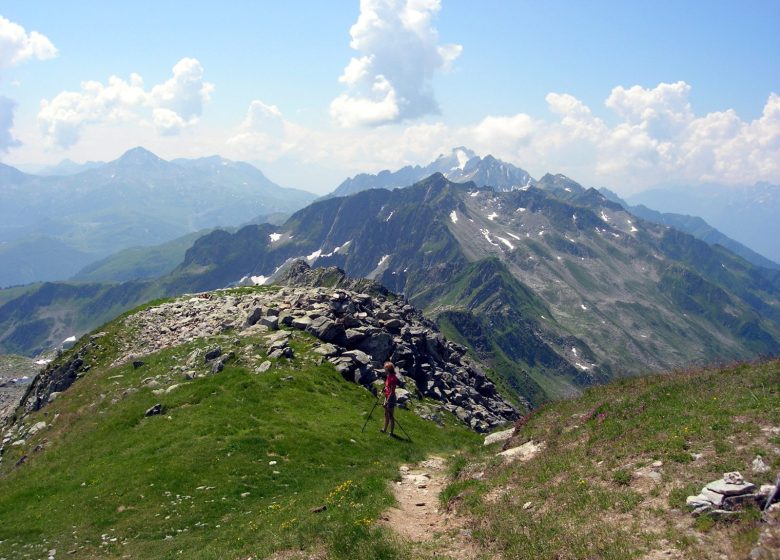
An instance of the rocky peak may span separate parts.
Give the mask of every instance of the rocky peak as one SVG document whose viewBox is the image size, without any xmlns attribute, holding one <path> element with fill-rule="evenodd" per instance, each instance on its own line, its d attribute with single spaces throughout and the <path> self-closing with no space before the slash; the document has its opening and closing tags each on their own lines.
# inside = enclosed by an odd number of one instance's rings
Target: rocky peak
<svg viewBox="0 0 780 560">
<path fill-rule="evenodd" d="M 402 404 L 425 398 L 439 401 L 441 408 L 450 412 L 472 429 L 483 432 L 518 417 L 518 411 L 503 398 L 481 368 L 467 357 L 465 347 L 449 341 L 414 307 L 402 298 L 378 288 L 371 294 L 350 288 L 374 288 L 375 283 L 345 278 L 342 271 L 334 268 L 315 271 L 297 260 L 290 265 L 282 279 L 293 284 L 325 284 L 329 287 L 298 285 L 260 291 L 229 292 L 225 294 L 205 293 L 185 297 L 137 312 L 123 320 L 123 332 L 134 333 L 118 342 L 121 356 L 112 365 L 143 363 L 144 356 L 199 339 L 224 336 L 260 336 L 268 339 L 268 362 L 254 365 L 252 353 L 225 358 L 242 360 L 245 367 L 262 375 L 271 365 L 270 360 L 295 359 L 284 343 L 292 331 L 305 331 L 317 339 L 313 352 L 331 363 L 346 380 L 371 388 L 375 382 L 380 382 L 383 363 L 390 359 L 396 366 L 403 385 L 398 399 Z M 64 391 L 89 371 L 88 356 L 101 341 L 98 333 L 80 344 L 69 361 L 53 364 L 35 378 L 21 404 L 22 410 L 33 411 L 45 406 L 52 398 L 52 394 Z M 218 374 L 221 368 L 216 367 L 206 372 L 184 372 L 189 378 Z M 423 415 L 431 410 L 424 405 L 414 409 Z"/>
<path fill-rule="evenodd" d="M 336 266 L 312 268 L 304 259 L 297 259 L 283 265 L 276 274 L 271 277 L 270 283 L 293 287 L 328 287 L 355 291 L 369 294 L 373 296 L 392 297 L 391 293 L 383 286 L 375 281 L 363 278 L 349 278 L 344 271 Z"/>
</svg>

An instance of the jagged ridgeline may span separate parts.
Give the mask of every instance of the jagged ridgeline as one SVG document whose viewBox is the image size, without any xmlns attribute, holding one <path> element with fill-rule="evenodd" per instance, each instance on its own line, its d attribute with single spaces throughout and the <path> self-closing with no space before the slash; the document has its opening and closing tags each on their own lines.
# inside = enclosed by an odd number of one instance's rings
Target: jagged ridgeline
<svg viewBox="0 0 780 560">
<path fill-rule="evenodd" d="M 518 417 L 517 410 L 500 395 L 481 367 L 466 357 L 466 347 L 449 341 L 408 302 L 370 280 L 348 278 L 337 268 L 312 270 L 305 262 L 297 261 L 287 267 L 278 281 L 285 286 L 259 290 L 250 289 L 227 294 L 206 293 L 162 303 L 134 313 L 120 321 L 123 335 L 113 345 L 120 353 L 110 362 L 113 368 L 130 362 L 142 366 L 143 356 L 203 339 L 235 332 L 235 337 L 206 350 L 196 347 L 183 363 L 172 367 L 170 382 L 182 377 L 188 380 L 222 371 L 227 363 L 234 360 L 256 373 L 265 373 L 274 366 L 274 360 L 295 358 L 289 342 L 293 331 L 307 332 L 318 340 L 313 349 L 320 363 L 327 359 L 346 380 L 370 387 L 383 379 L 377 375 L 387 359 L 396 364 L 402 381 L 398 402 L 404 406 L 412 399 L 430 398 L 441 403 L 441 410 L 450 412 L 472 429 L 483 432 Z M 70 358 L 51 365 L 33 381 L 22 400 L 19 414 L 39 410 L 91 369 L 90 363 L 105 333 L 96 333 L 78 347 Z M 242 338 L 259 335 L 264 339 L 260 344 L 242 345 Z M 422 414 L 429 419 L 436 415 L 423 406 Z"/>
<path fill-rule="evenodd" d="M 283 226 L 258 225 L 232 234 L 217 232 L 198 240 L 168 282 L 182 290 L 200 290 L 237 280 L 262 282 L 288 259 L 301 257 L 314 266 L 340 266 L 351 276 L 372 278 L 406 297 L 430 316 L 450 338 L 468 346 L 506 380 L 515 391 L 538 404 L 548 398 L 575 394 L 583 387 L 618 376 L 633 375 L 701 363 L 752 358 L 780 353 L 780 273 L 754 266 L 721 247 L 709 245 L 679 231 L 637 218 L 593 189 L 586 189 L 562 175 L 547 175 L 534 185 L 503 193 L 450 182 L 439 173 L 403 190 L 370 189 L 348 197 L 319 201 L 293 215 Z"/>
<path fill-rule="evenodd" d="M 338 266 L 350 276 L 374 279 L 424 311 L 450 339 L 471 349 L 513 392 L 534 404 L 579 393 L 582 388 L 608 379 L 701 364 L 780 354 L 780 272 L 753 265 L 722 247 L 710 245 L 678 230 L 638 218 L 594 189 L 586 189 L 563 175 L 547 175 L 530 184 L 502 192 L 468 183 L 456 184 L 438 173 L 409 187 L 391 190 L 375 188 L 349 196 L 318 201 L 292 215 L 283 225 L 250 225 L 233 233 L 217 230 L 197 240 L 175 271 L 155 281 L 126 283 L 120 286 L 46 284 L 28 290 L 0 306 L 0 342 L 7 351 L 30 354 L 69 335 L 70 331 L 84 332 L 108 319 L 107 310 L 127 309 L 150 298 L 217 289 L 236 283 L 263 284 L 285 263 L 298 257 L 315 267 Z"/>
</svg>

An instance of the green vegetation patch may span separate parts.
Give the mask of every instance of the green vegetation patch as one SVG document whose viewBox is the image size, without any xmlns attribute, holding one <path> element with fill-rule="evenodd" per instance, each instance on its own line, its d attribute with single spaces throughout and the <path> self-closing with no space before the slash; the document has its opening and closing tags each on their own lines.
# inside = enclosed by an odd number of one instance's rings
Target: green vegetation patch
<svg viewBox="0 0 780 560">
<path fill-rule="evenodd" d="M 344 381 L 327 362 L 318 366 L 310 336 L 295 332 L 291 341 L 296 358 L 275 362 L 269 371 L 258 375 L 246 355 L 265 360 L 262 339 L 243 339 L 240 345 L 230 349 L 232 336 L 200 341 L 143 357 L 144 365 L 136 370 L 131 364 L 109 367 L 123 336 L 115 322 L 98 342 L 104 352 L 90 357 L 91 370 L 49 406 L 28 418 L 25 423 L 46 422 L 48 427 L 6 453 L 0 466 L 0 558 L 40 557 L 53 547 L 64 556 L 79 558 L 213 558 L 264 557 L 276 551 L 325 551 L 331 558 L 398 558 L 402 549 L 375 524 L 381 512 L 393 503 L 387 482 L 397 476 L 399 464 L 419 461 L 432 452 L 447 452 L 476 440 L 478 436 L 452 424 L 441 428 L 401 409 L 397 416 L 413 442 L 380 435 L 381 408 L 377 408 L 364 434 L 360 431 L 375 398 L 362 387 Z M 216 342 L 238 354 L 222 372 L 188 380 L 177 369 L 196 348 L 205 348 Z M 144 412 L 159 402 L 164 413 L 146 418 Z M 201 357 L 197 371 L 208 371 Z"/>
<path fill-rule="evenodd" d="M 606 558 L 638 558 L 659 546 L 672 547 L 694 558 L 699 547 L 720 551 L 731 557 L 746 557 L 756 540 L 760 524 L 753 509 L 728 522 L 702 517 L 694 519 L 685 505 L 685 497 L 698 493 L 705 484 L 737 469 L 755 484 L 772 483 L 780 466 L 780 456 L 771 452 L 773 427 L 780 426 L 780 360 L 756 365 L 740 365 L 721 370 L 708 369 L 641 378 L 625 379 L 587 390 L 581 398 L 545 405 L 523 421 L 509 447 L 529 441 L 543 442 L 546 448 L 528 462 L 505 463 L 493 455 L 498 449 L 476 449 L 453 466 L 457 476 L 445 495 L 450 501 L 462 504 L 474 518 L 475 535 L 484 546 L 506 558 L 571 559 Z M 754 474 L 749 466 L 758 453 L 772 467 L 767 474 Z M 469 478 L 476 472 L 483 472 L 478 484 Z"/>
</svg>

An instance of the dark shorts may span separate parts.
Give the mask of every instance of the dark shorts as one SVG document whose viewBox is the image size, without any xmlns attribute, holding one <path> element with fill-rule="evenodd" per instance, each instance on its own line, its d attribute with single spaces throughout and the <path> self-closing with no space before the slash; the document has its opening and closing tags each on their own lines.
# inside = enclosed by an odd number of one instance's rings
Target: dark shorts
<svg viewBox="0 0 780 560">
<path fill-rule="evenodd" d="M 395 394 L 394 393 L 391 397 L 387 398 L 386 398 L 384 406 L 388 408 L 395 408 L 397 405 L 397 398 Z"/>
</svg>

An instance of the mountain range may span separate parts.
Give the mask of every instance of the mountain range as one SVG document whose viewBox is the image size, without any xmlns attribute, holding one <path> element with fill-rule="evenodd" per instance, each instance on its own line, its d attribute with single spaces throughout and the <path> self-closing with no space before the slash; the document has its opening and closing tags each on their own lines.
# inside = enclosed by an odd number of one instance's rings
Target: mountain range
<svg viewBox="0 0 780 560">
<path fill-rule="evenodd" d="M 780 186 L 763 183 L 757 183 L 751 186 L 736 187 L 719 185 L 679 186 L 649 190 L 627 197 L 628 202 L 635 205 L 642 204 L 659 211 L 699 216 L 726 235 L 746 245 L 755 251 L 775 262 L 780 262 L 780 220 L 778 220 L 778 208 L 780 208 Z"/>
<path fill-rule="evenodd" d="M 639 217 L 658 224 L 671 226 L 691 234 L 710 244 L 720 244 L 756 265 L 771 268 L 780 268 L 780 255 L 772 239 L 780 238 L 780 230 L 776 237 L 767 240 L 765 233 L 774 231 L 776 224 L 767 225 L 765 217 L 774 216 L 774 209 L 780 208 L 780 187 L 749 196 L 744 200 L 734 195 L 733 190 L 720 188 L 720 201 L 732 206 L 742 204 L 746 221 L 755 215 L 758 219 L 758 225 L 752 225 L 750 231 L 756 231 L 756 235 L 748 235 L 747 240 L 742 243 L 723 233 L 699 217 L 691 194 L 688 214 L 679 214 L 674 211 L 661 212 L 651 209 L 659 206 L 653 203 L 648 207 L 640 203 L 631 205 L 609 189 L 601 188 L 600 192 L 609 199 L 620 204 Z M 500 192 L 524 188 L 538 183 L 526 170 L 488 155 L 482 158 L 466 147 L 458 147 L 425 166 L 406 166 L 396 171 L 384 170 L 376 174 L 360 174 L 344 181 L 329 196 L 343 196 L 373 188 L 393 189 L 407 186 L 435 173 L 441 173 L 449 180 L 456 183 L 472 181 L 479 187 L 490 187 Z M 580 186 L 562 174 L 548 176 L 546 187 L 564 197 L 569 193 L 582 190 Z M 663 199 L 665 204 L 659 207 L 666 207 L 676 198 L 676 191 L 650 191 L 647 195 L 660 204 Z M 731 210 L 719 210 L 719 205 L 710 203 L 709 216 L 720 211 L 728 214 Z M 751 207 L 751 200 L 758 200 L 768 205 L 759 209 Z M 730 223 L 728 231 L 739 231 L 741 226 Z M 763 255 L 755 251 L 753 247 L 762 247 Z M 773 261 L 764 255 L 777 254 Z M 740 239 L 745 239 L 745 233 L 741 231 Z"/>
<path fill-rule="evenodd" d="M 387 170 L 374 174 L 361 173 L 342 182 L 329 196 L 344 196 L 372 188 L 382 188 L 391 189 L 408 186 L 435 173 L 440 173 L 449 180 L 458 183 L 472 181 L 479 186 L 489 186 L 500 191 L 510 190 L 534 184 L 533 178 L 525 170 L 488 155 L 482 158 L 466 147 L 453 148 L 449 155 L 442 154 L 433 162 L 425 166 L 406 166 L 394 172 Z"/>
<path fill-rule="evenodd" d="M 75 173 L 55 176 L 30 175 L 0 163 L 0 286 L 68 278 L 88 264 L 123 249 L 134 246 L 159 244 L 207 228 L 236 225 L 273 213 L 290 213 L 306 205 L 316 197 L 308 192 L 280 187 L 265 177 L 261 171 L 249 164 L 213 157 L 167 161 L 142 148 L 133 148 L 113 162 L 78 165 Z"/>
<path fill-rule="evenodd" d="M 250 225 L 233 232 L 216 230 L 196 240 L 178 267 L 159 279 L 107 286 L 99 284 L 43 284 L 6 300 L 0 308 L 0 343 L 6 351 L 31 354 L 75 332 L 85 332 L 114 314 L 152 298 L 208 290 L 238 283 L 266 283 L 289 259 L 302 258 L 314 266 L 338 266 L 352 276 L 372 278 L 424 309 L 448 337 L 467 346 L 494 370 L 515 393 L 536 404 L 550 398 L 576 394 L 585 386 L 615 378 L 689 365 L 780 354 L 780 272 L 752 265 L 719 245 L 710 245 L 682 231 L 641 219 L 594 189 L 587 189 L 563 175 L 546 175 L 532 185 L 504 192 L 449 181 L 440 173 L 409 187 L 395 190 L 371 189 L 350 196 L 322 199 L 295 213 L 282 225 Z"/>
</svg>

